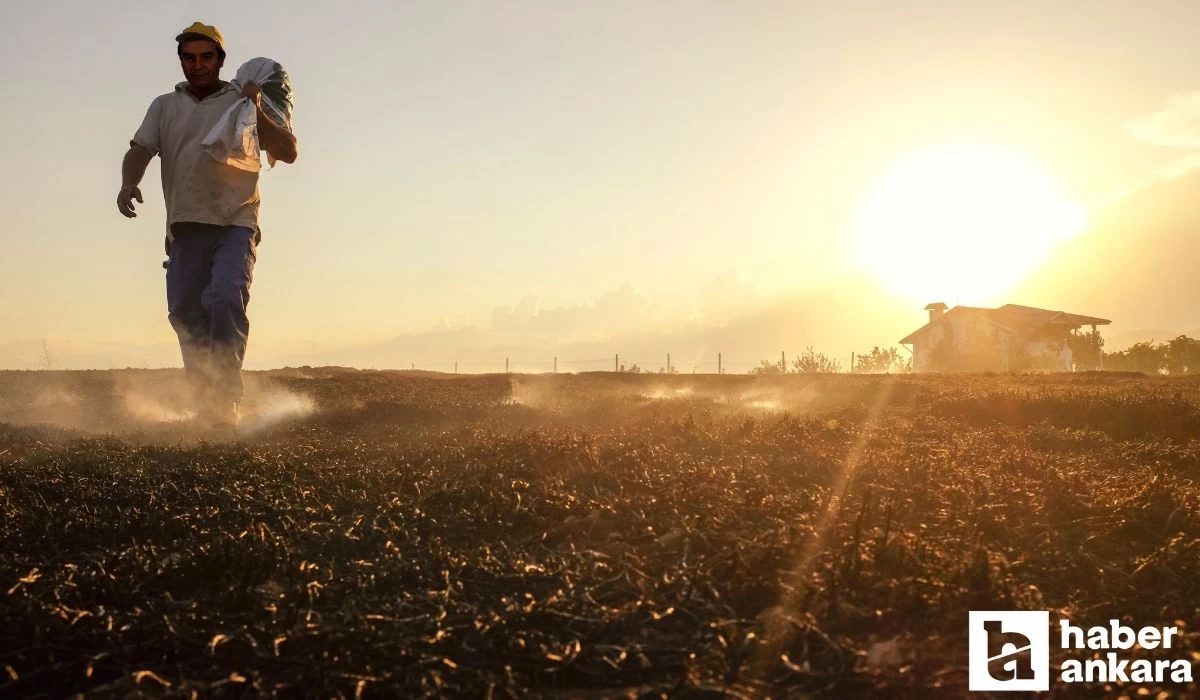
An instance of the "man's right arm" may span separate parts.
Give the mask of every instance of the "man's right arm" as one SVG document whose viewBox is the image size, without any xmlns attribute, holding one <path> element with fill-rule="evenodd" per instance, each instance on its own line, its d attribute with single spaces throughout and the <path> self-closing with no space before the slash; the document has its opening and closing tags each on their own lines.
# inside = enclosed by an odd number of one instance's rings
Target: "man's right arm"
<svg viewBox="0 0 1200 700">
<path fill-rule="evenodd" d="M 117 198 L 117 205 L 120 212 L 127 217 L 136 217 L 133 202 L 134 198 L 139 203 L 143 203 L 142 195 L 138 186 L 155 154 L 153 150 L 131 142 L 131 146 L 124 157 L 121 170 L 122 176 L 122 185 Z"/>
</svg>

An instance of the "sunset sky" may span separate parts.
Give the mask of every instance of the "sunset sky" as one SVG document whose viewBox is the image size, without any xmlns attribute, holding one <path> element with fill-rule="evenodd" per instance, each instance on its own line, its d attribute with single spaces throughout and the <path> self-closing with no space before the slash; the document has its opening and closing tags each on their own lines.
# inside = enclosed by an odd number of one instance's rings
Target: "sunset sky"
<svg viewBox="0 0 1200 700">
<path fill-rule="evenodd" d="M 924 322 L 926 302 L 996 305 L 1013 302 L 1110 318 L 1109 338 L 1200 329 L 1200 300 L 1192 276 L 1200 143 L 1200 63 L 1195 39 L 1200 3 L 850 2 L 412 2 L 290 3 L 46 2 L 7 3 L 0 31 L 0 203 L 6 215 L 0 282 L 0 368 L 37 367 L 44 338 L 61 366 L 179 366 L 164 304 L 162 194 L 155 160 L 141 185 L 146 201 L 130 221 L 115 210 L 121 157 L 152 99 L 182 80 L 173 37 L 194 20 L 217 25 L 227 40 L 224 79 L 256 55 L 277 59 L 293 77 L 300 159 L 261 176 L 263 242 L 252 291 L 249 368 L 328 363 L 444 369 L 457 358 L 471 371 L 489 358 L 601 358 L 619 351 L 646 366 L 672 351 L 683 369 L 714 360 L 718 351 L 745 363 L 810 346 L 838 357 L 895 341 Z"/>
</svg>

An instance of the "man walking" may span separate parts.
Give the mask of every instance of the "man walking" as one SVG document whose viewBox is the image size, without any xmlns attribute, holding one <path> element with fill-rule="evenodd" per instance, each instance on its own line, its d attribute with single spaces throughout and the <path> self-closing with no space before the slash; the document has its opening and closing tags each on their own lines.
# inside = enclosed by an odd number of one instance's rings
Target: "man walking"
<svg viewBox="0 0 1200 700">
<path fill-rule="evenodd" d="M 171 92 L 154 99 L 122 162 L 122 186 L 116 200 L 119 211 L 127 217 L 136 217 L 133 201 L 144 202 L 138 185 L 154 155 L 161 156 L 161 180 L 167 214 L 167 285 L 168 317 L 178 337 L 185 369 L 198 397 L 199 418 L 213 425 L 232 426 L 238 422 L 237 407 L 245 392 L 240 375 L 250 327 L 246 312 L 257 246 L 260 241 L 258 174 L 217 162 L 205 152 L 200 143 L 234 102 L 246 96 L 256 103 L 259 142 L 274 159 L 293 164 L 297 155 L 296 136 L 262 110 L 260 87 L 249 82 L 240 90 L 218 77 L 226 55 L 223 37 L 215 27 L 196 22 L 177 36 L 177 53 L 185 79 Z"/>
</svg>

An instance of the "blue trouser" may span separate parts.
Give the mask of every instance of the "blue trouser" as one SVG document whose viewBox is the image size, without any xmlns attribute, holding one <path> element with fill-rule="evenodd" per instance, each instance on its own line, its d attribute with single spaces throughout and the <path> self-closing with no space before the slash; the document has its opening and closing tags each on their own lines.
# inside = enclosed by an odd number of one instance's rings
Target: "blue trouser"
<svg viewBox="0 0 1200 700">
<path fill-rule="evenodd" d="M 189 224 L 175 224 L 172 229 L 167 268 L 167 295 L 169 319 L 178 336 L 185 369 L 189 380 L 211 401 L 240 401 L 245 393 L 240 373 L 248 341 L 249 321 L 246 312 L 256 255 L 256 231 L 248 227 Z"/>
</svg>

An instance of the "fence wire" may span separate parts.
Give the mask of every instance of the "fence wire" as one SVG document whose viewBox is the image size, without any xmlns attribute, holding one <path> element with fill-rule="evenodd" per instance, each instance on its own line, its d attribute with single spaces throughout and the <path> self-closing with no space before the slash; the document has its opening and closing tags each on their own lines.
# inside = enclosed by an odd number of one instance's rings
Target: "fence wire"
<svg viewBox="0 0 1200 700">
<path fill-rule="evenodd" d="M 778 354 L 769 354 L 757 360 L 729 359 L 723 356 L 717 359 L 687 360 L 663 354 L 657 358 L 624 356 L 619 354 L 601 358 L 570 358 L 530 359 L 508 358 L 493 360 L 453 360 L 408 362 L 407 369 L 462 374 L 523 373 L 623 372 L 689 374 L 749 374 L 753 370 L 765 367 L 780 367 L 783 358 L 790 374 L 795 371 L 792 362 L 800 354 L 785 354 L 782 359 Z M 851 373 L 855 354 L 847 353 L 845 357 L 829 357 L 839 362 L 838 373 Z"/>
</svg>

